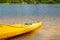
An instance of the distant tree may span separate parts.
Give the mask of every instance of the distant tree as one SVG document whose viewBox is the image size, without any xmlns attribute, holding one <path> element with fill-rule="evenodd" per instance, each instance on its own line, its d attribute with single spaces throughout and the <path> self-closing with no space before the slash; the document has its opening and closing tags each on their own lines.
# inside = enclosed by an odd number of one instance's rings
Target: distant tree
<svg viewBox="0 0 60 40">
<path fill-rule="evenodd" d="M 0 3 L 6 3 L 7 0 L 0 0 Z"/>
<path fill-rule="evenodd" d="M 60 0 L 53 0 L 57 3 L 60 3 Z"/>
<path fill-rule="evenodd" d="M 0 3 L 15 3 L 26 4 L 38 4 L 42 3 L 46 4 L 51 3 L 49 4 L 53 3 L 51 4 L 56 3 L 60 3 L 60 0 L 0 0 Z"/>
<path fill-rule="evenodd" d="M 41 3 L 41 0 L 36 0 L 36 4 L 37 4 Z"/>
</svg>

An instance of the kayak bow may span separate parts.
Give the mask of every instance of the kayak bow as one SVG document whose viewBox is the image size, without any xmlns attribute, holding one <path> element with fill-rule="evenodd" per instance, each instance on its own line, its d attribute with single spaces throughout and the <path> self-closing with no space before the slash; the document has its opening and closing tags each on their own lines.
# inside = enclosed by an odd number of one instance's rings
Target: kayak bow
<svg viewBox="0 0 60 40">
<path fill-rule="evenodd" d="M 0 25 L 0 38 L 6 38 L 11 37 L 25 33 L 29 32 L 38 28 L 39 26 L 41 29 L 42 23 L 40 22 L 38 23 L 34 23 L 31 25 L 18 24 L 9 25 L 1 24 Z"/>
</svg>

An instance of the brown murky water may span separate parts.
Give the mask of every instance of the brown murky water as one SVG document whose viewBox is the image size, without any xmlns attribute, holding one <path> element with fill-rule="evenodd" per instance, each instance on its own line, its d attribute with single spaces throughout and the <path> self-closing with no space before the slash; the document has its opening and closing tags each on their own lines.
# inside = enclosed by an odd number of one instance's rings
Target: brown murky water
<svg viewBox="0 0 60 40">
<path fill-rule="evenodd" d="M 44 23 L 43 24 L 41 29 L 37 28 L 39 29 L 37 32 L 37 29 L 31 32 L 27 33 L 23 35 L 18 36 L 6 39 L 0 39 L 3 40 L 60 40 L 60 18 L 56 17 L 57 18 L 52 17 L 54 18 L 50 17 L 47 17 L 40 20 Z M 34 20 L 36 21 L 35 18 Z M 33 19 L 32 18 L 32 20 L 33 20 Z M 24 21 L 24 20 L 23 19 L 23 21 Z"/>
</svg>

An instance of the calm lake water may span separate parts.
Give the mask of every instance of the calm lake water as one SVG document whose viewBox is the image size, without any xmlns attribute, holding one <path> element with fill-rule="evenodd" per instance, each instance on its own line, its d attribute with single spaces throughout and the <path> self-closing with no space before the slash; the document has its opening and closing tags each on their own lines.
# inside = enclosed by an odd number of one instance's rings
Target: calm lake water
<svg viewBox="0 0 60 40">
<path fill-rule="evenodd" d="M 15 23 L 33 23 L 33 22 L 42 21 L 43 25 L 42 27 L 41 30 L 38 31 L 36 32 L 35 31 L 32 31 L 33 32 L 27 33 L 28 34 L 20 35 L 21 36 L 13 37 L 13 38 L 8 38 L 8 40 L 60 40 L 60 4 L 26 4 L 24 5 L 24 4 L 22 5 L 22 4 L 11 4 L 9 5 L 8 4 L 6 5 L 6 4 L 0 4 L 0 23 L 4 23 L 4 24 L 15 24 Z M 5 39 L 1 39 L 1 40 L 5 40 Z M 6 40 L 7 40 L 7 39 Z"/>
</svg>

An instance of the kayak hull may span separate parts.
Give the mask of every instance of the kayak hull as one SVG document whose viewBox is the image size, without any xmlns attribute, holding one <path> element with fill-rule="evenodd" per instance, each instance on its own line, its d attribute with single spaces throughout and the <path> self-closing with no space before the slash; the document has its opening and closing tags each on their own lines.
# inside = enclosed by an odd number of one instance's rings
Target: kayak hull
<svg viewBox="0 0 60 40">
<path fill-rule="evenodd" d="M 41 24 L 42 26 L 41 22 L 36 24 L 31 25 L 27 25 L 27 27 L 20 28 L 16 27 L 6 27 L 3 29 L 0 28 L 0 31 L 3 31 L 1 32 L 0 33 L 0 40 L 2 38 L 6 38 L 13 37 L 14 36 L 23 34 L 29 32 L 38 28 L 38 27 L 41 28 Z M 8 29 L 5 29 L 6 28 Z M 5 30 L 5 31 L 4 32 L 4 30 Z"/>
</svg>

